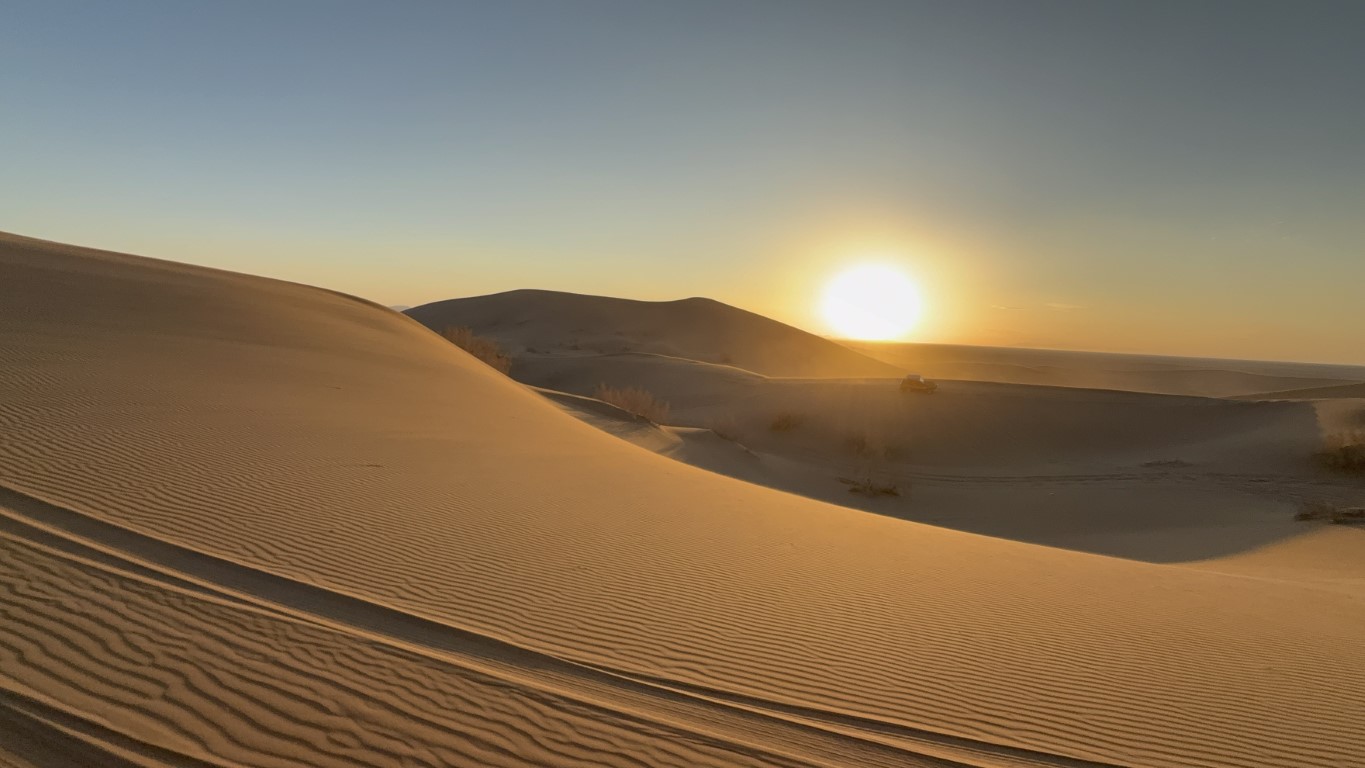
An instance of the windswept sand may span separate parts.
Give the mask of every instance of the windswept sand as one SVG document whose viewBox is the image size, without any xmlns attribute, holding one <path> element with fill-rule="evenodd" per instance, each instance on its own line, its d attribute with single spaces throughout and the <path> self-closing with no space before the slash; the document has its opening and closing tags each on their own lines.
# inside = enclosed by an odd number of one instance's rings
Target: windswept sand
<svg viewBox="0 0 1365 768">
<path fill-rule="evenodd" d="M 308 287 L 4 236 L 0 246 L 0 756 L 15 765 L 918 765 L 1365 766 L 1364 595 L 1337 585 L 1122 560 L 964 533 L 837 507 L 718 476 L 639 448 L 572 418 L 547 399 L 481 365 L 407 318 L 359 300 Z"/>
</svg>

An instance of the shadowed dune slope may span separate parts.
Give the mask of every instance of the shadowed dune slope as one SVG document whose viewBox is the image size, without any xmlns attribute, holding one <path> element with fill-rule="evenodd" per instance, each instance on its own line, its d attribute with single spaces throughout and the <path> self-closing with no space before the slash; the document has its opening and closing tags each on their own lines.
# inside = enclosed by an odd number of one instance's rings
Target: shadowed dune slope
<svg viewBox="0 0 1365 768">
<path fill-rule="evenodd" d="M 1070 388 L 946 381 L 933 396 L 900 392 L 895 380 L 770 379 L 676 358 L 629 354 L 574 357 L 522 357 L 512 371 L 521 379 L 577 394 L 539 390 L 584 421 L 662 455 L 757 484 L 894 517 L 1029 542 L 1162 563 L 1197 561 L 1250 551 L 1302 535 L 1307 528 L 1293 517 L 1305 501 L 1353 505 L 1365 502 L 1365 479 L 1323 470 L 1312 457 L 1323 445 L 1323 433 L 1347 432 L 1365 422 L 1364 401 L 1256 402 Z M 670 404 L 669 426 L 656 426 L 588 397 L 600 380 L 614 386 L 643 385 Z M 855 493 L 859 480 L 895 488 L 896 494 Z M 1319 567 L 1309 546 L 1292 550 L 1309 573 Z"/>
<path fill-rule="evenodd" d="M 498 340 L 514 352 L 529 348 L 541 351 L 646 352 L 732 365 L 769 376 L 900 376 L 903 370 L 855 352 L 837 343 L 768 318 L 709 299 L 695 298 L 664 302 L 641 301 L 538 290 L 519 290 L 492 295 L 442 301 L 407 310 L 407 314 L 433 330 L 462 326 Z"/>
<path fill-rule="evenodd" d="M 583 424 L 399 315 L 355 299 L 307 287 L 6 236 L 0 243 L 0 612 L 0 753 L 16 764 L 361 765 L 938 765 L 1345 766 L 1365 764 L 1365 732 L 1360 727 L 1365 658 L 1353 651 L 1365 630 L 1365 602 L 1354 592 L 1094 556 L 966 534 L 844 509 L 727 479 L 650 453 Z"/>
<path fill-rule="evenodd" d="M 848 438 L 861 436 L 901 448 L 906 460 L 924 467 L 957 470 L 989 469 L 1021 472 L 1049 467 L 1058 473 L 1083 467 L 1135 466 L 1145 461 L 1184 459 L 1244 471 L 1304 466 L 1320 442 L 1317 418 L 1310 404 L 1233 402 L 1217 399 L 1114 391 L 942 380 L 933 396 L 901 393 L 897 381 L 869 379 L 769 379 L 726 367 L 652 355 L 623 354 L 594 356 L 530 356 L 517 359 L 511 374 L 531 385 L 590 397 L 600 382 L 619 387 L 640 386 L 671 405 L 671 424 L 704 427 L 723 422 L 741 428 L 746 446 L 837 457 Z M 802 428 L 775 434 L 768 425 L 783 413 L 800 416 Z"/>
</svg>

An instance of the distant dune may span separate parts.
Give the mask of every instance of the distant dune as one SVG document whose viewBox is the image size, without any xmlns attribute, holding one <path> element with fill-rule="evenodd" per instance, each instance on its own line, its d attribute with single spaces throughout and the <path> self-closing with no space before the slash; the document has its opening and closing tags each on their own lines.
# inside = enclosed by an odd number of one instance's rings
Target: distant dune
<svg viewBox="0 0 1365 768">
<path fill-rule="evenodd" d="M 437 332 L 446 327 L 465 326 L 505 344 L 512 352 L 539 351 L 614 353 L 625 351 L 653 353 L 735 366 L 769 376 L 827 376 L 888 377 L 905 375 L 903 370 L 850 350 L 840 344 L 765 317 L 708 299 L 692 298 L 662 303 L 536 290 L 520 290 L 492 295 L 441 301 L 407 310 L 407 314 Z"/>
<path fill-rule="evenodd" d="M 1324 550 L 1315 538 L 1237 560 L 1178 567 L 1086 554 L 871 515 L 723 477 L 638 447 L 565 414 L 561 406 L 483 365 L 412 321 L 368 302 L 301 285 L 0 235 L 0 764 L 26 766 L 1012 766 L 1331 768 L 1362 765 L 1365 615 L 1351 557 L 1362 531 L 1317 527 L 1333 557 L 1309 573 L 1295 564 Z M 1204 433 L 1257 444 L 1239 425 L 1242 415 L 1291 434 L 1308 405 L 1198 402 L 1178 398 L 1140 408 L 1210 414 Z M 739 449 L 694 430 L 657 430 L 699 456 Z M 957 409 L 972 392 L 951 390 L 905 407 Z M 1145 428 L 1134 419 L 1094 438 L 1103 448 Z M 1093 393 L 1095 419 L 1125 407 Z M 996 441 L 1027 439 L 1018 414 Z M 837 396 L 845 382 L 807 393 L 803 402 Z M 1016 387 L 988 397 L 1033 398 Z"/>
<path fill-rule="evenodd" d="M 1279 400 L 1302 400 L 1325 399 L 1365 398 L 1365 383 L 1328 386 L 1260 393 L 1253 395 L 1244 396 L 1243 399 Z"/>
<path fill-rule="evenodd" d="M 938 344 L 862 342 L 845 342 L 848 346 L 874 358 L 936 378 L 1054 386 L 1092 388 L 1213 397 L 1241 396 L 1277 390 L 1365 383 L 1365 367 L 1253 361 L 1241 361 Z"/>
</svg>

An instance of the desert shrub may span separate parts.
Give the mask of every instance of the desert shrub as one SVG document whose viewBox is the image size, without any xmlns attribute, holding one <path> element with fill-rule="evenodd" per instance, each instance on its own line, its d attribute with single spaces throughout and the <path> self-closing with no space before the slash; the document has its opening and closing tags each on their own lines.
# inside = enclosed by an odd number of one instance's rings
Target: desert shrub
<svg viewBox="0 0 1365 768">
<path fill-rule="evenodd" d="M 1354 431 L 1332 435 L 1327 438 L 1323 449 L 1317 455 L 1320 462 L 1331 469 L 1354 472 L 1365 472 L 1365 432 Z"/>
<path fill-rule="evenodd" d="M 1295 516 L 1295 520 L 1326 520 L 1335 524 L 1344 524 L 1365 522 L 1365 507 L 1346 507 L 1324 501 L 1315 501 L 1304 504 Z"/>
<path fill-rule="evenodd" d="M 855 478 L 840 478 L 849 485 L 850 492 L 873 498 L 880 496 L 900 496 L 900 491 L 885 463 L 903 458 L 907 452 L 903 445 L 886 441 L 864 432 L 848 436 L 844 442 L 844 449 L 855 457 Z"/>
<path fill-rule="evenodd" d="M 1336 511 L 1337 506 L 1333 503 L 1318 500 L 1305 503 L 1295 515 L 1295 520 L 1303 521 L 1306 520 L 1327 519 Z"/>
<path fill-rule="evenodd" d="M 793 430 L 801 426 L 804 422 L 804 416 L 795 412 L 785 411 L 775 415 L 770 425 L 770 430 L 778 432 L 785 432 Z"/>
<path fill-rule="evenodd" d="M 896 461 L 905 458 L 908 454 L 906 447 L 900 443 L 891 442 L 871 437 L 866 434 L 856 434 L 848 436 L 844 441 L 843 446 L 846 452 L 861 460 L 868 461 L 877 461 L 881 460 Z"/>
<path fill-rule="evenodd" d="M 1190 462 L 1180 459 L 1159 459 L 1142 462 L 1140 466 L 1146 468 L 1182 468 L 1192 466 Z"/>
<path fill-rule="evenodd" d="M 469 353 L 477 359 L 504 374 L 508 374 L 511 366 L 511 359 L 504 354 L 498 344 L 494 340 L 474 334 L 469 327 L 450 327 L 443 330 L 441 335 L 453 344 Z"/>
<path fill-rule="evenodd" d="M 850 483 L 849 492 L 872 498 L 883 496 L 900 496 L 899 487 L 893 482 L 879 482 L 869 479 L 854 481 Z"/>
<path fill-rule="evenodd" d="M 602 383 L 598 385 L 594 395 L 597 399 L 618 407 L 636 416 L 658 424 L 667 420 L 670 410 L 669 404 L 657 399 L 648 391 L 637 387 L 615 388 Z"/>
</svg>

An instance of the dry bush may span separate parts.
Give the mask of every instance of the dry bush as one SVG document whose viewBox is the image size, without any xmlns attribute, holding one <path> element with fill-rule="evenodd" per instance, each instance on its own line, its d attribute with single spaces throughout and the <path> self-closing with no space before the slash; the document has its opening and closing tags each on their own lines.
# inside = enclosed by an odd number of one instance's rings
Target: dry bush
<svg viewBox="0 0 1365 768">
<path fill-rule="evenodd" d="M 1302 505 L 1299 511 L 1295 514 L 1294 519 L 1300 521 L 1322 519 L 1330 518 L 1337 508 L 1335 504 L 1318 500 L 1309 502 Z"/>
<path fill-rule="evenodd" d="M 502 352 L 498 344 L 494 341 L 488 338 L 475 335 L 469 327 L 449 327 L 442 331 L 441 335 L 450 342 L 501 373 L 508 374 L 511 366 L 511 359 Z"/>
<path fill-rule="evenodd" d="M 873 459 L 878 458 L 881 451 L 879 446 L 865 434 L 855 434 L 845 438 L 843 446 L 845 451 L 861 459 Z"/>
<path fill-rule="evenodd" d="M 598 385 L 594 395 L 597 399 L 620 408 L 638 417 L 643 418 L 657 424 L 662 424 L 667 420 L 670 410 L 669 404 L 657 399 L 648 391 L 638 387 L 616 388 L 603 384 Z"/>
<path fill-rule="evenodd" d="M 844 442 L 844 449 L 855 457 L 856 469 L 856 477 L 840 479 L 850 486 L 850 492 L 869 497 L 887 496 L 900 496 L 900 491 L 885 463 L 898 460 L 904 457 L 907 452 L 903 445 L 875 437 L 867 433 L 859 433 L 847 437 Z M 885 479 L 877 479 L 880 474 Z"/>
<path fill-rule="evenodd" d="M 1365 431 L 1352 431 L 1329 436 L 1325 441 L 1324 449 L 1316 455 L 1323 465 L 1333 469 L 1352 472 L 1365 472 Z"/>
<path fill-rule="evenodd" d="M 1365 507 L 1345 507 L 1334 503 L 1319 500 L 1304 504 L 1295 516 L 1295 520 L 1325 520 L 1334 524 L 1344 524 L 1365 522 Z"/>
<path fill-rule="evenodd" d="M 795 412 L 785 411 L 775 415 L 770 425 L 770 430 L 778 432 L 785 432 L 793 430 L 801 426 L 804 422 L 804 416 Z"/>
<path fill-rule="evenodd" d="M 891 442 L 864 434 L 854 434 L 845 439 L 843 445 L 846 452 L 861 460 L 868 461 L 878 461 L 882 460 L 895 461 L 905 458 L 908 454 L 906 447 L 901 443 Z"/>
<path fill-rule="evenodd" d="M 875 498 L 883 495 L 892 496 L 900 496 L 899 487 L 895 483 L 889 482 L 880 483 L 869 479 L 850 482 L 849 492 L 871 498 Z"/>
</svg>

